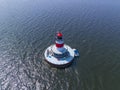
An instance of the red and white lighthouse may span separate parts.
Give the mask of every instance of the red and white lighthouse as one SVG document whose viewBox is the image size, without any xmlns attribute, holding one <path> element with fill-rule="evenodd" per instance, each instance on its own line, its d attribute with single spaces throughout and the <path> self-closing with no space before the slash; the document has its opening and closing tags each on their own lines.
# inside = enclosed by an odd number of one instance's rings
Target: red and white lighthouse
<svg viewBox="0 0 120 90">
<path fill-rule="evenodd" d="M 62 33 L 58 32 L 57 34 L 55 43 L 57 48 L 62 48 L 64 46 L 64 42 L 62 38 L 63 34 L 62 36 Z"/>
<path fill-rule="evenodd" d="M 46 49 L 44 54 L 45 58 L 46 61 L 50 64 L 57 67 L 61 67 L 65 68 L 65 67 L 70 65 L 73 60 L 75 53 L 74 55 L 74 50 L 69 46 L 65 44 L 64 43 L 63 36 L 61 32 L 58 32 L 56 35 L 55 44 L 54 44 L 50 46 Z"/>
</svg>

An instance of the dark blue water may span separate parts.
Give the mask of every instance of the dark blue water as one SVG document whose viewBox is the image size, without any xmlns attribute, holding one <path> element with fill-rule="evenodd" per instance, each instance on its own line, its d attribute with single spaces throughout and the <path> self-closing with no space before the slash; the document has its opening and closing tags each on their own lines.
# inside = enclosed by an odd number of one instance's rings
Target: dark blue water
<svg viewBox="0 0 120 90">
<path fill-rule="evenodd" d="M 120 30 L 120 1 L 118 0 L 58 0 L 0 0 L 0 90 L 120 90 Z M 64 34 L 65 43 L 69 45 L 74 48 L 78 49 L 80 53 L 80 58 L 76 58 L 71 66 L 68 68 L 60 70 L 55 68 L 50 67 L 44 60 L 43 54 L 45 49 L 50 45 L 54 43 L 54 36 L 56 31 L 60 31 Z"/>
</svg>

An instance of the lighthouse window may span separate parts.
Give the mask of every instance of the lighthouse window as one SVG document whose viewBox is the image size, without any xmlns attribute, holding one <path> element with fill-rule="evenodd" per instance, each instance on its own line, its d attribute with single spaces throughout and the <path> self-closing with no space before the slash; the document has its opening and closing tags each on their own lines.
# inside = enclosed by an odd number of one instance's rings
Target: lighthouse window
<svg viewBox="0 0 120 90">
<path fill-rule="evenodd" d="M 57 37 L 58 39 L 62 39 L 62 37 Z"/>
</svg>

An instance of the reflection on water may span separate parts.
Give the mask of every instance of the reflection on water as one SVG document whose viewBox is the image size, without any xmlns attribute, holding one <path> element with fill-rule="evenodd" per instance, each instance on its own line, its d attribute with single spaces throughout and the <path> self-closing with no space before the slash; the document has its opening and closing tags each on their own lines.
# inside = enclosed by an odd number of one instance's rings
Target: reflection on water
<svg viewBox="0 0 120 90">
<path fill-rule="evenodd" d="M 71 0 L 67 1 L 59 0 L 55 1 L 55 0 L 50 1 L 46 0 L 45 1 L 41 0 L 23 0 L 19 1 L 13 0 L 12 1 L 6 0 L 1 0 L 0 3 L 0 63 L 0 86 L 1 90 L 120 90 L 120 85 L 119 87 L 120 79 L 120 71 L 119 73 L 120 67 L 120 36 L 119 38 L 120 32 L 120 11 L 119 13 L 120 8 L 119 1 L 105 0 L 107 1 L 90 0 L 92 1 L 84 0 Z M 68 68 L 61 70 L 54 68 L 50 67 L 44 60 L 43 53 L 46 47 L 54 43 L 54 36 L 56 31 L 61 31 L 64 35 L 65 42 L 72 47 L 77 48 L 80 52 L 80 58 L 75 59 L 72 66 Z"/>
</svg>

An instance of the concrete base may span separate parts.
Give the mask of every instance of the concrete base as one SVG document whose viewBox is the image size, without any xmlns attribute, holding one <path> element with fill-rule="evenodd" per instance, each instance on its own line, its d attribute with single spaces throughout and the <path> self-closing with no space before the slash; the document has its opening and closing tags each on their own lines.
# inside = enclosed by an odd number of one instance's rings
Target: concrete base
<svg viewBox="0 0 120 90">
<path fill-rule="evenodd" d="M 45 58 L 46 61 L 51 65 L 58 68 L 64 68 L 69 66 L 69 64 L 70 66 L 74 58 L 74 53 L 73 49 L 69 46 L 68 45 L 64 45 L 64 49 L 65 47 L 69 54 L 67 57 L 57 58 L 53 55 L 54 50 L 53 52 L 52 50 L 52 47 L 55 45 L 52 45 L 50 46 L 46 49 L 44 54 Z"/>
</svg>

